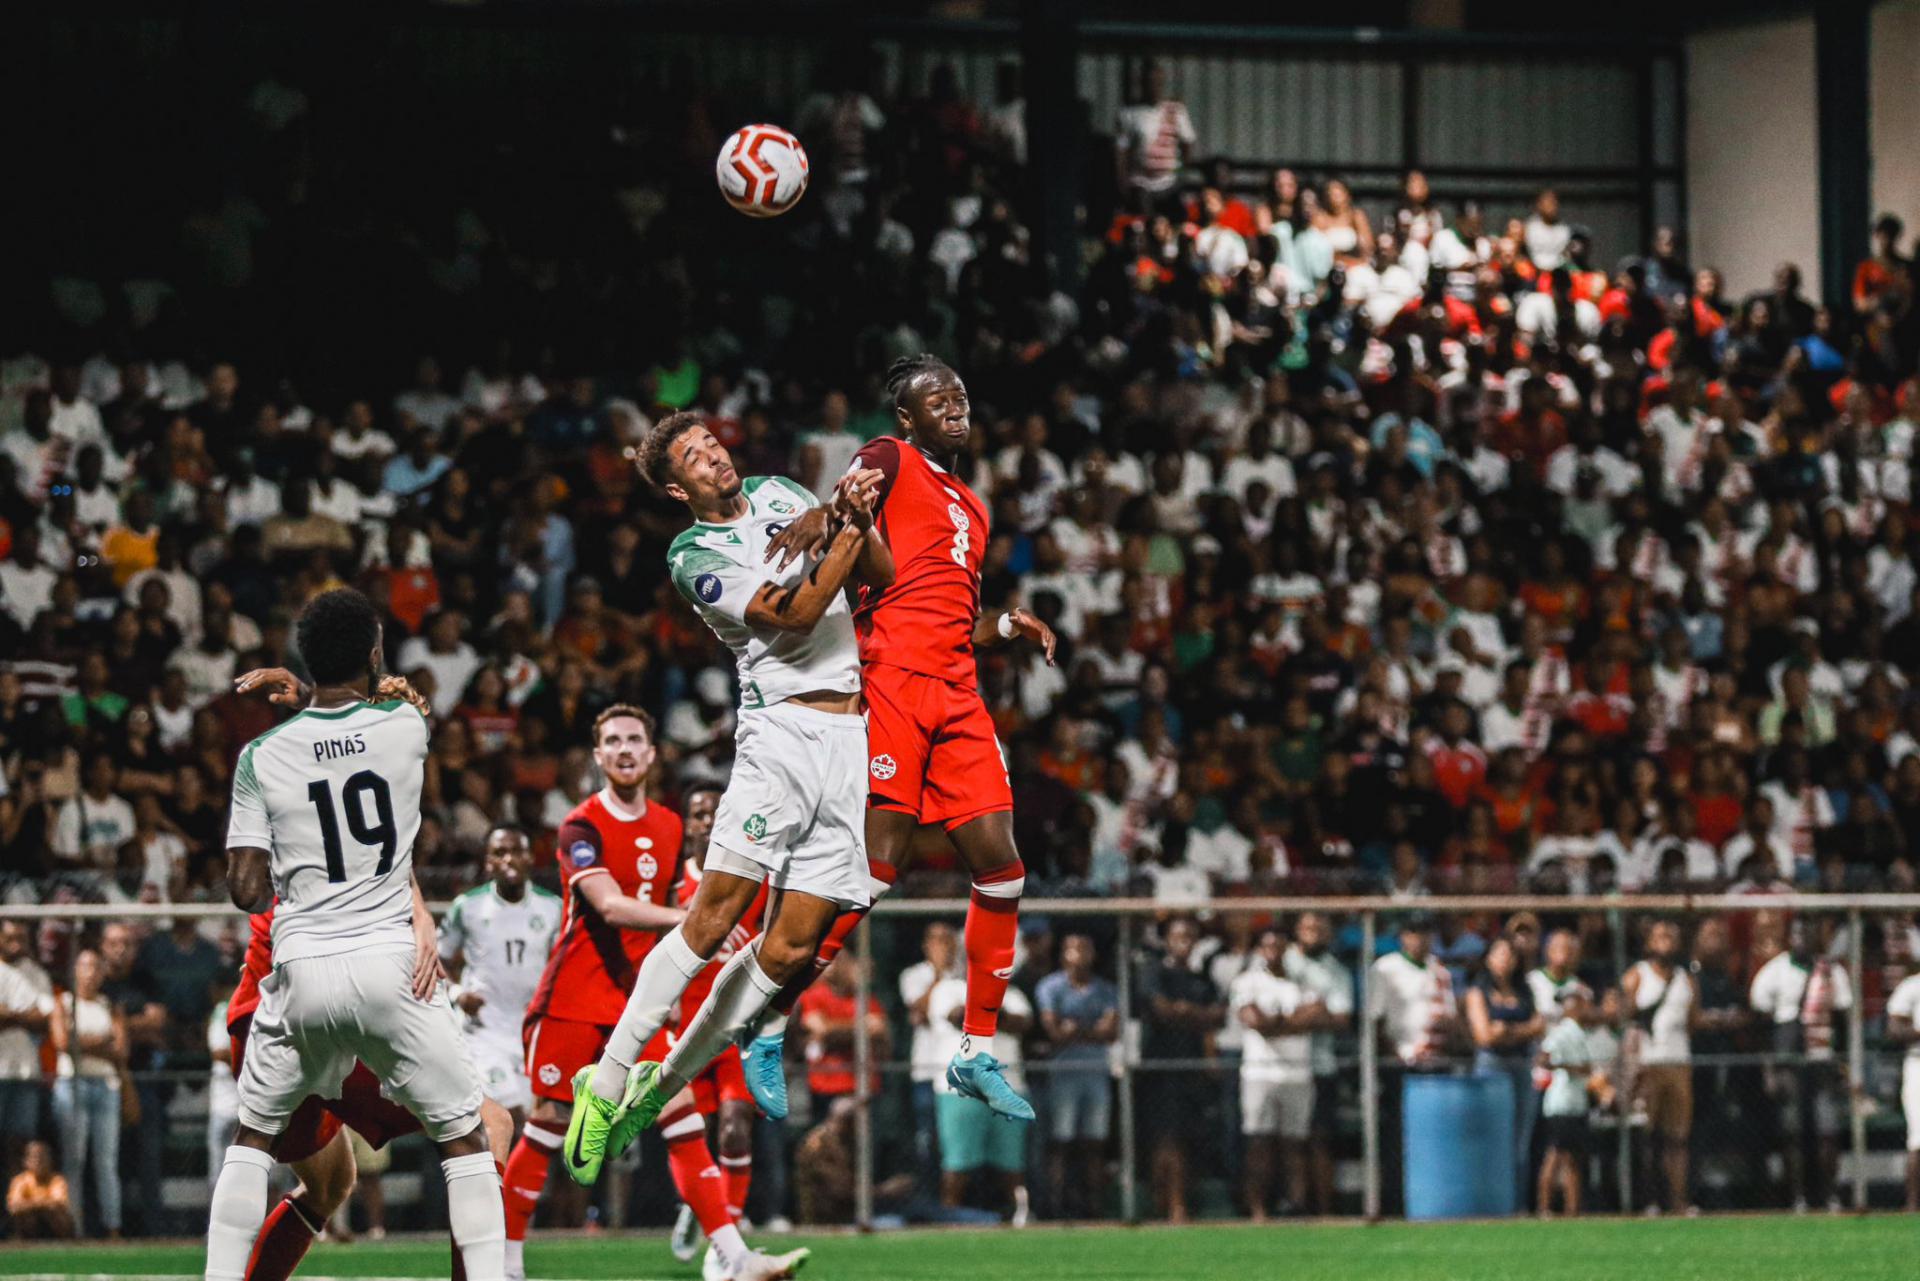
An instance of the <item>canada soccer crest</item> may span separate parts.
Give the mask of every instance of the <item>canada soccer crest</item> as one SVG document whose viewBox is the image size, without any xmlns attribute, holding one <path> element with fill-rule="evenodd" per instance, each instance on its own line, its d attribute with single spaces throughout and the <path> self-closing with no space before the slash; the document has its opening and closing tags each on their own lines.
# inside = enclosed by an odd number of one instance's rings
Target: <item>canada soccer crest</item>
<svg viewBox="0 0 1920 1281">
<path fill-rule="evenodd" d="M 556 1085 L 561 1077 L 561 1071 L 557 1064 L 548 1063 L 540 1066 L 538 1070 L 538 1075 L 542 1084 L 550 1087 Z"/>
<path fill-rule="evenodd" d="M 872 759 L 870 763 L 870 773 L 875 779 L 883 781 L 890 779 L 897 773 L 897 765 L 894 759 L 888 754 L 882 754 Z"/>
<path fill-rule="evenodd" d="M 970 517 L 963 507 L 956 502 L 949 505 L 948 514 L 955 529 L 964 532 L 970 530 Z"/>
<path fill-rule="evenodd" d="M 658 865 L 655 857 L 648 852 L 639 856 L 636 862 L 636 871 L 642 880 L 650 881 L 656 878 L 658 870 Z"/>
</svg>

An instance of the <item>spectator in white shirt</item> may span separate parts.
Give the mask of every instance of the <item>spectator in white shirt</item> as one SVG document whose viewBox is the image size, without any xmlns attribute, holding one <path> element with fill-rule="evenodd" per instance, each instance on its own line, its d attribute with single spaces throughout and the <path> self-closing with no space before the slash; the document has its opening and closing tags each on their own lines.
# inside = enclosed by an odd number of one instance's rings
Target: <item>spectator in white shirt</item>
<svg viewBox="0 0 1920 1281">
<path fill-rule="evenodd" d="M 1562 265 L 1572 232 L 1570 226 L 1562 220 L 1557 191 L 1547 187 L 1537 195 L 1533 210 L 1524 227 L 1524 243 L 1527 256 L 1541 272 L 1548 272 Z"/>
<path fill-rule="evenodd" d="M 280 489 L 255 471 L 255 460 L 252 448 L 241 448 L 235 452 L 233 464 L 215 484 L 225 495 L 227 516 L 231 526 L 263 523 L 270 518 L 280 514 L 282 506 Z"/>
<path fill-rule="evenodd" d="M 469 682 L 482 665 L 481 657 L 462 637 L 465 619 L 457 610 L 447 609 L 438 612 L 428 621 L 425 636 L 410 637 L 400 648 L 396 666 L 402 673 L 424 668 L 433 674 L 435 689 L 432 702 L 435 714 L 442 717 L 449 715 L 459 703 Z"/>
<path fill-rule="evenodd" d="M 461 407 L 460 401 L 446 392 L 442 384 L 442 371 L 438 361 L 431 356 L 424 356 L 417 362 L 414 384 L 397 395 L 394 402 L 394 410 L 437 432 L 445 429 L 447 423 Z"/>
<path fill-rule="evenodd" d="M 16 950 L 23 957 L 26 943 L 24 925 L 11 921 L 3 927 L 9 937 L 0 942 L 0 988 L 0 1157 L 8 1170 L 15 1169 L 27 1142 L 36 1137 L 40 1129 L 41 1101 L 45 1089 L 42 1079 L 40 1048 L 54 1006 L 49 992 L 41 990 L 14 960 Z"/>
<path fill-rule="evenodd" d="M 1351 973 L 1332 953 L 1333 932 L 1327 917 L 1319 912 L 1305 912 L 1296 922 L 1294 943 L 1285 952 L 1282 966 L 1284 975 L 1300 987 L 1306 998 L 1319 1004 L 1312 1020 L 1310 1059 L 1314 1088 L 1307 1153 L 1307 1194 L 1301 1205 L 1323 1217 L 1333 1212 L 1335 1184 L 1333 1145 L 1336 1133 L 1340 1078 L 1335 1037 L 1351 1029 L 1354 1006 L 1354 981 Z"/>
<path fill-rule="evenodd" d="M 1246 506 L 1249 486 L 1257 481 L 1266 484 L 1268 501 L 1293 498 L 1297 493 L 1297 481 L 1291 461 L 1272 449 L 1273 424 L 1263 417 L 1254 419 L 1248 426 L 1244 450 L 1229 460 L 1220 477 L 1220 489 Z"/>
<path fill-rule="evenodd" d="M 1169 96 L 1167 70 L 1158 60 L 1146 63 L 1143 101 L 1122 110 L 1116 133 L 1122 186 L 1157 198 L 1172 191 L 1181 165 L 1198 141 L 1185 104 Z"/>
<path fill-rule="evenodd" d="M 1323 1025 L 1321 1001 L 1285 975 L 1283 936 L 1271 927 L 1260 934 L 1256 947 L 1257 962 L 1234 981 L 1228 996 L 1229 1012 L 1242 1025 L 1240 1074 L 1242 1130 L 1247 1141 L 1245 1190 L 1248 1214 L 1256 1223 L 1265 1221 L 1269 1215 L 1276 1151 L 1285 1165 L 1288 1200 L 1303 1205 L 1307 1194 L 1305 1144 L 1311 1131 L 1314 1090 L 1312 1066 L 1312 1033 Z"/>
<path fill-rule="evenodd" d="M 75 449 L 91 444 L 104 446 L 108 440 L 98 408 L 80 393 L 81 369 L 79 365 L 63 364 L 53 370 L 51 381 L 50 426 L 54 434 L 70 442 Z"/>
<path fill-rule="evenodd" d="M 1887 1037 L 1894 1045 L 1904 1047 L 1900 1097 L 1906 1124 L 1905 1189 L 1905 1208 L 1909 1213 L 1920 1212 L 1920 973 L 1910 973 L 1895 988 L 1887 1001 Z"/>
<path fill-rule="evenodd" d="M 1839 1208 L 1837 1178 L 1840 1135 L 1846 1118 L 1836 1053 L 1855 1002 L 1846 968 L 1819 955 L 1812 921 L 1798 916 L 1788 924 L 1788 948 L 1768 961 L 1755 975 L 1749 993 L 1753 1009 L 1772 1023 L 1772 1050 L 1788 1059 L 1769 1070 L 1769 1092 L 1785 1112 L 1789 1183 L 1797 1210 L 1824 1202 L 1832 1211 Z"/>
<path fill-rule="evenodd" d="M 234 625 L 230 611 L 222 606 L 210 603 L 203 612 L 197 643 L 176 652 L 170 663 L 184 674 L 186 681 L 186 695 L 189 705 L 196 711 L 229 690 L 236 674 L 237 652 L 232 640 Z"/>
<path fill-rule="evenodd" d="M 898 978 L 899 992 L 912 1028 L 910 1062 L 916 1157 L 923 1171 L 930 1171 L 938 1148 L 934 1084 L 943 1074 L 949 1058 L 937 1054 L 945 1042 L 930 1022 L 929 999 L 939 982 L 965 973 L 958 963 L 957 935 L 952 925 L 943 920 L 929 923 L 922 936 L 922 960 L 904 969 Z"/>
<path fill-rule="evenodd" d="M 1457 1025 L 1458 1010 L 1450 973 L 1432 954 L 1433 919 L 1423 912 L 1413 912 L 1404 917 L 1398 931 L 1399 949 L 1374 961 L 1369 973 L 1366 1016 L 1380 1025 L 1390 1058 L 1383 1060 L 1381 1099 L 1383 1184 L 1387 1205 L 1397 1212 L 1401 1202 L 1402 1135 L 1400 1102 L 1402 1078 L 1407 1070 L 1424 1071 L 1436 1067 Z"/>
<path fill-rule="evenodd" d="M 98 751 L 87 759 L 80 792 L 59 807 L 48 844 L 57 863 L 67 869 L 111 874 L 116 869 L 120 848 L 136 834 L 135 812 L 128 801 L 116 793 L 118 771 L 110 754 Z"/>
<path fill-rule="evenodd" d="M 25 524 L 14 531 L 12 553 L 5 562 L 0 562 L 0 606 L 23 631 L 30 628 L 35 617 L 52 604 L 54 589 L 59 577 L 55 570 L 40 559 L 41 537 L 38 525 Z"/>
</svg>

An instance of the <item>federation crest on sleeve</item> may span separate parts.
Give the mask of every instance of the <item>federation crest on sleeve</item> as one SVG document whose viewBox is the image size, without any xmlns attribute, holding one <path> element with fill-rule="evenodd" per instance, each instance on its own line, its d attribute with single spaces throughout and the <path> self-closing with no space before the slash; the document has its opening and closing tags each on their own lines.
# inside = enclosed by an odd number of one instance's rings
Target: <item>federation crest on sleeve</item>
<svg viewBox="0 0 1920 1281">
<path fill-rule="evenodd" d="M 695 593 L 704 603 L 715 603 L 722 595 L 722 583 L 717 575 L 710 573 L 699 575 L 695 582 Z"/>
<path fill-rule="evenodd" d="M 888 753 L 873 757 L 870 763 L 870 773 L 877 780 L 883 781 L 893 778 L 897 771 L 897 763 Z"/>
<path fill-rule="evenodd" d="M 582 869 L 592 865 L 598 859 L 598 852 L 591 842 L 583 840 L 574 843 L 569 847 L 568 854 L 569 860 L 575 868 Z"/>
<path fill-rule="evenodd" d="M 784 499 L 775 498 L 769 500 L 768 506 L 773 512 L 784 515 L 792 515 L 797 509 L 795 504 Z"/>
</svg>

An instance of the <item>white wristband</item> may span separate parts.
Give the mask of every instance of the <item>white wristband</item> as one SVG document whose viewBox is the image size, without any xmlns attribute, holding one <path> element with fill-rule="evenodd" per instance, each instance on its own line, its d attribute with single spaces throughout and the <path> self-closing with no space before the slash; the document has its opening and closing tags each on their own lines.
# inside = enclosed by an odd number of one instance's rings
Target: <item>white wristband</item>
<svg viewBox="0 0 1920 1281">
<path fill-rule="evenodd" d="M 998 635 L 1003 639 L 1011 639 L 1015 634 L 1015 628 L 1011 613 L 1003 613 L 998 620 L 997 627 Z"/>
</svg>

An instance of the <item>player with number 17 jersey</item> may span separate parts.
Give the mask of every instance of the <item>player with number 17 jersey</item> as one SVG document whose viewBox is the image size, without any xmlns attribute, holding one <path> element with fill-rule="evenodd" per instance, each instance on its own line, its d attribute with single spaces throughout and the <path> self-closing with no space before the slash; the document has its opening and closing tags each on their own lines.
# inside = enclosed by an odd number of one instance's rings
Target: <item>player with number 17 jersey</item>
<svg viewBox="0 0 1920 1281">
<path fill-rule="evenodd" d="M 862 589 L 855 613 L 868 718 L 871 806 L 908 813 L 950 831 L 982 815 L 1012 809 L 1011 789 L 993 722 L 978 691 L 974 638 L 981 602 L 981 573 L 989 532 L 988 508 L 965 482 L 903 439 L 882 436 L 860 449 L 851 467 L 878 469 L 885 477 L 876 524 L 892 549 L 896 567 L 895 582 L 882 590 Z"/>
</svg>

